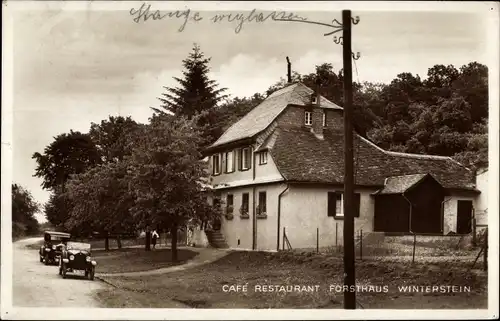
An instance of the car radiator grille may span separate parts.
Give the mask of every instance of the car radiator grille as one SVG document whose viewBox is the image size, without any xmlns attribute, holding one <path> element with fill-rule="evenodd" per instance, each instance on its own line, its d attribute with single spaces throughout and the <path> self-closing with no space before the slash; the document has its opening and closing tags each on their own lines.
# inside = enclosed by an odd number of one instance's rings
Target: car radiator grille
<svg viewBox="0 0 500 321">
<path fill-rule="evenodd" d="M 86 255 L 81 253 L 77 253 L 79 254 L 76 254 L 74 259 L 74 263 L 80 266 L 86 264 Z"/>
</svg>

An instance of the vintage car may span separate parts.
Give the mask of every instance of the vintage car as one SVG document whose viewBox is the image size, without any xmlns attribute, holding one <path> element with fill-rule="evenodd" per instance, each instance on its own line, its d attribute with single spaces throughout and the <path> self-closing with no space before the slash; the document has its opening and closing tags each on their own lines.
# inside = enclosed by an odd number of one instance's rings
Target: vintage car
<svg viewBox="0 0 500 321">
<path fill-rule="evenodd" d="M 75 273 L 75 271 L 84 271 L 86 277 L 94 281 L 95 269 L 97 262 L 91 258 L 91 245 L 87 243 L 75 242 L 68 242 L 63 249 L 59 262 L 59 274 L 65 279 L 68 272 Z"/>
<path fill-rule="evenodd" d="M 59 260 L 59 256 L 61 255 L 62 246 L 71 238 L 71 235 L 67 233 L 51 231 L 45 231 L 44 236 L 44 244 L 40 247 L 39 252 L 40 262 L 42 262 L 46 265 L 52 264 L 56 264 Z"/>
</svg>

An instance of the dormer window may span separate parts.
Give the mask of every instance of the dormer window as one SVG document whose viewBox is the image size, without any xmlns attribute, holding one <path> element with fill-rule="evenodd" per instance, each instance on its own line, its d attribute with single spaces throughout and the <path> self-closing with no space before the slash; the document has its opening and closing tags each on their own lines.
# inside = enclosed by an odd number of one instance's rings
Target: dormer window
<svg viewBox="0 0 500 321">
<path fill-rule="evenodd" d="M 317 95 L 315 94 L 311 94 L 311 104 L 317 104 Z"/>
<path fill-rule="evenodd" d="M 262 165 L 267 164 L 267 159 L 268 153 L 267 151 L 263 151 L 259 153 L 259 165 Z"/>
<path fill-rule="evenodd" d="M 305 125 L 309 126 L 312 125 L 312 112 L 310 111 L 305 111 Z"/>
</svg>

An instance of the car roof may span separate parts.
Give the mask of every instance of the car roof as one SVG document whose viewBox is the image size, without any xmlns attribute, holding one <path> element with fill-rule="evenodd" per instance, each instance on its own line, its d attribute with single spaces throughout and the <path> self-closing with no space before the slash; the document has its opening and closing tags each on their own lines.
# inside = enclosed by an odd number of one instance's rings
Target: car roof
<svg viewBox="0 0 500 321">
<path fill-rule="evenodd" d="M 66 237 L 70 237 L 70 234 L 68 233 L 53 231 L 45 231 L 45 234 L 48 234 L 56 236 Z"/>
<path fill-rule="evenodd" d="M 91 248 L 91 244 L 90 243 L 78 242 L 68 242 L 66 246 L 67 249 L 89 249 Z"/>
</svg>

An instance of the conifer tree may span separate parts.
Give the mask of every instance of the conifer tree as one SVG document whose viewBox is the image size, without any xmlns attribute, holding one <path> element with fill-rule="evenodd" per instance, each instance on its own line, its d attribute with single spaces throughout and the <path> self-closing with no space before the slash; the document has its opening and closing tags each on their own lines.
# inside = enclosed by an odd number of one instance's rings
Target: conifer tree
<svg viewBox="0 0 500 321">
<path fill-rule="evenodd" d="M 222 130 L 215 125 L 218 103 L 225 99 L 227 96 L 223 94 L 226 88 L 218 88 L 216 81 L 209 79 L 208 74 L 210 71 L 209 65 L 211 58 L 207 58 L 201 50 L 199 46 L 195 44 L 192 51 L 183 62 L 184 69 L 183 74 L 184 78 L 173 77 L 181 86 L 173 88 L 165 87 L 166 92 L 159 98 L 163 110 L 153 109 L 159 113 L 165 113 L 167 111 L 177 116 L 183 116 L 190 120 L 196 115 L 200 115 L 199 121 L 198 125 L 202 127 L 206 140 L 203 145 L 209 144 L 218 138 L 222 134 Z"/>
</svg>

